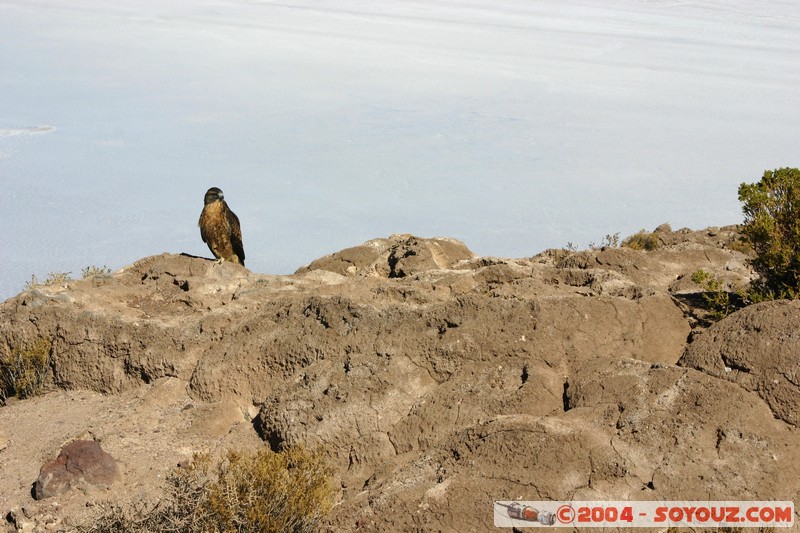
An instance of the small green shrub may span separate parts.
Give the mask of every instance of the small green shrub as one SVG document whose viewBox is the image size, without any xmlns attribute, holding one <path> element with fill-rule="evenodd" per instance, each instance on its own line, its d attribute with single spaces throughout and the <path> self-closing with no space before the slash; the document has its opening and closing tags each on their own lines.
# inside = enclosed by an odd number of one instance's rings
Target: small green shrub
<svg viewBox="0 0 800 533">
<path fill-rule="evenodd" d="M 750 184 L 742 183 L 738 191 L 739 199 L 743 204 L 744 221 L 740 231 L 754 249 L 755 257 L 750 263 L 760 278 L 753 285 L 754 292 L 760 292 L 763 299 L 784 298 L 794 299 L 800 297 L 800 170 L 793 168 L 784 168 L 771 171 L 766 171 L 759 182 Z"/>
<path fill-rule="evenodd" d="M 124 531 L 132 532 L 165 531 L 310 533 L 318 530 L 322 519 L 332 507 L 334 494 L 331 481 L 332 471 L 326 464 L 320 452 L 310 452 L 300 445 L 277 453 L 266 448 L 252 455 L 231 451 L 213 467 L 209 455 L 197 455 L 188 467 L 175 470 L 167 479 L 167 499 L 149 510 L 138 507 L 125 509 L 117 505 L 107 507 L 105 513 L 87 530 L 94 533 Z"/>
<path fill-rule="evenodd" d="M 740 252 L 746 255 L 751 255 L 754 251 L 752 246 L 747 239 L 743 237 L 740 237 L 733 240 L 728 246 L 732 250 Z"/>
<path fill-rule="evenodd" d="M 37 395 L 42 392 L 49 368 L 51 345 L 50 341 L 43 339 L 39 339 L 29 348 L 15 347 L 11 349 L 6 348 L 5 352 L 0 354 L 0 401 L 4 402 L 8 397 L 15 396 L 24 399 Z"/>
<path fill-rule="evenodd" d="M 623 240 L 621 246 L 637 250 L 651 251 L 659 248 L 662 244 L 657 234 L 653 232 L 647 232 L 644 228 L 638 232 L 630 236 Z"/>
<path fill-rule="evenodd" d="M 704 288 L 703 298 L 707 305 L 712 317 L 716 319 L 721 319 L 727 316 L 737 309 L 740 306 L 735 305 L 731 297 L 731 293 L 725 289 L 723 282 L 707 271 L 701 269 L 694 272 L 691 277 L 691 281 Z M 740 294 L 742 290 L 736 289 L 735 293 Z"/>
</svg>

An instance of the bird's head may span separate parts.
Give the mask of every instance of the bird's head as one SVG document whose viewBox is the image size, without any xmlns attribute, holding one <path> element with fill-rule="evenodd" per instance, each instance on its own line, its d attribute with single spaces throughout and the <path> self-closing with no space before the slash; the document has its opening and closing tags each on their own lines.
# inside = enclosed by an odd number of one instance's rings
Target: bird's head
<svg viewBox="0 0 800 533">
<path fill-rule="evenodd" d="M 215 201 L 220 200 L 224 200 L 224 196 L 222 190 L 216 187 L 212 187 L 206 192 L 204 200 L 204 204 L 207 205 Z"/>
</svg>

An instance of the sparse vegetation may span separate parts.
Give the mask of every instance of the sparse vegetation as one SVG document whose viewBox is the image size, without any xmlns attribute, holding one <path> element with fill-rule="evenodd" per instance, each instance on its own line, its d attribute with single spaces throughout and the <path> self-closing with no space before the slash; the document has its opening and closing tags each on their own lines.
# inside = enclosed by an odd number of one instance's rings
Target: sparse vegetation
<svg viewBox="0 0 800 533">
<path fill-rule="evenodd" d="M 111 274 L 111 269 L 104 265 L 103 267 L 99 267 L 92 265 L 82 269 L 82 278 L 86 279 L 94 276 L 101 275 Z"/>
<path fill-rule="evenodd" d="M 727 291 L 723 283 L 709 272 L 698 270 L 692 274 L 692 281 L 705 289 L 703 297 L 713 318 L 723 318 L 737 309 L 753 303 L 777 299 L 795 299 L 800 297 L 800 170 L 793 168 L 784 168 L 766 172 L 760 181 L 752 184 L 742 183 L 738 191 L 745 218 L 740 230 L 743 237 L 741 241 L 735 241 L 731 248 L 756 256 L 749 261 L 759 277 L 746 289 L 737 286 Z"/>
<path fill-rule="evenodd" d="M 588 243 L 589 248 L 593 250 L 602 249 L 608 247 L 614 248 L 619 246 L 620 242 L 619 232 L 612 234 L 606 234 L 601 241 L 599 245 L 593 242 Z"/>
<path fill-rule="evenodd" d="M 6 347 L 0 354 L 0 402 L 4 403 L 7 398 L 14 396 L 24 399 L 37 395 L 42 392 L 49 367 L 50 358 L 51 342 L 45 339 L 39 339 L 30 347 L 26 348 L 18 347 L 10 348 Z"/>
<path fill-rule="evenodd" d="M 26 283 L 25 289 L 30 290 L 42 287 L 58 285 L 63 285 L 74 280 L 71 276 L 71 272 L 50 272 L 44 280 L 39 280 L 37 276 L 32 275 L 30 281 Z M 104 265 L 100 267 L 92 265 L 82 269 L 82 278 L 87 279 L 99 275 L 106 275 L 111 273 L 111 269 Z"/>
<path fill-rule="evenodd" d="M 26 290 L 29 290 L 44 286 L 51 286 L 60 284 L 64 284 L 72 280 L 71 276 L 71 272 L 50 272 L 44 280 L 41 281 L 33 274 L 30 281 L 26 283 Z"/>
<path fill-rule="evenodd" d="M 731 242 L 728 246 L 731 250 L 737 251 L 742 253 L 746 255 L 750 255 L 754 252 L 752 247 L 748 240 L 742 236 L 740 236 Z"/>
<path fill-rule="evenodd" d="M 660 248 L 662 244 L 658 236 L 655 232 L 648 232 L 644 229 L 641 229 L 640 231 L 628 237 L 622 241 L 621 246 L 637 250 L 651 251 Z"/>
<path fill-rule="evenodd" d="M 326 466 L 321 452 L 310 452 L 300 445 L 277 453 L 266 448 L 252 455 L 231 451 L 213 468 L 209 455 L 197 455 L 189 467 L 176 469 L 167 479 L 167 498 L 150 510 L 135 506 L 127 509 L 115 505 L 108 507 L 105 514 L 83 531 L 95 533 L 125 531 L 132 532 L 159 531 L 168 532 L 191 531 L 214 532 L 275 532 L 310 533 L 318 530 L 321 520 L 332 507 L 334 494 L 331 482 L 332 470 Z"/>
<path fill-rule="evenodd" d="M 601 246 L 608 247 L 612 247 L 617 248 L 620 244 L 620 234 L 621 233 L 617 232 L 613 234 L 607 234 L 601 242 Z"/>
<path fill-rule="evenodd" d="M 716 319 L 721 319 L 727 316 L 740 307 L 745 299 L 741 289 L 737 287 L 733 289 L 733 294 L 739 303 L 735 303 L 731 291 L 726 290 L 724 283 L 711 273 L 701 269 L 694 272 L 691 277 L 691 281 L 704 288 L 703 298 L 707 305 L 712 317 Z"/>
<path fill-rule="evenodd" d="M 588 243 L 588 248 L 594 250 L 610 247 L 614 248 L 620 246 L 620 234 L 619 232 L 612 234 L 606 234 L 601 241 L 599 245 L 593 241 Z M 571 242 L 568 242 L 566 246 L 561 249 L 572 252 L 578 251 L 578 246 Z"/>
<path fill-rule="evenodd" d="M 756 257 L 751 260 L 751 264 L 760 277 L 752 286 L 752 292 L 759 294 L 758 298 L 763 300 L 779 298 L 794 299 L 800 297 L 800 171 L 796 168 L 783 168 L 772 171 L 766 171 L 760 181 L 752 184 L 742 183 L 738 191 L 745 218 L 741 231 L 753 249 Z"/>
<path fill-rule="evenodd" d="M 34 289 L 39 287 L 65 284 L 74 280 L 71 276 L 71 272 L 50 272 L 44 280 L 40 280 L 34 275 L 31 276 L 31 280 L 26 283 L 26 290 Z M 110 274 L 112 270 L 104 265 L 100 267 L 93 265 L 82 268 L 82 278 L 86 279 L 94 276 Z"/>
</svg>

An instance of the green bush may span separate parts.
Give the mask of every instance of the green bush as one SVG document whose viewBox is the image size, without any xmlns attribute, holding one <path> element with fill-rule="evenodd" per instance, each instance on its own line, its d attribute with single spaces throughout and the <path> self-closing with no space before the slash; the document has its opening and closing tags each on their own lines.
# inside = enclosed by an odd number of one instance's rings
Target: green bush
<svg viewBox="0 0 800 533">
<path fill-rule="evenodd" d="M 264 449 L 252 455 L 231 451 L 213 467 L 209 455 L 197 455 L 188 467 L 177 469 L 167 477 L 167 497 L 152 509 L 143 509 L 141 505 L 127 508 L 116 505 L 107 506 L 106 512 L 84 531 L 96 533 L 121 531 L 136 532 L 160 531 L 165 532 L 217 532 L 310 533 L 318 530 L 322 519 L 332 507 L 334 494 L 331 481 L 332 473 L 320 452 L 310 452 L 300 445 L 277 453 Z"/>
<path fill-rule="evenodd" d="M 710 272 L 700 269 L 691 274 L 691 281 L 703 287 L 704 292 L 702 296 L 712 317 L 716 319 L 721 319 L 727 316 L 737 309 L 737 305 L 732 301 L 731 292 L 725 290 L 724 284 Z M 740 294 L 737 288 L 735 294 Z"/>
<path fill-rule="evenodd" d="M 24 399 L 40 394 L 43 390 L 45 381 L 49 368 L 51 345 L 50 341 L 43 339 L 38 339 L 30 348 L 15 347 L 11 349 L 6 348 L 0 355 L 0 402 L 4 402 L 8 397 L 15 396 Z"/>
<path fill-rule="evenodd" d="M 793 168 L 784 168 L 771 171 L 766 171 L 760 181 L 752 184 L 742 183 L 738 191 L 739 200 L 743 203 L 744 222 L 740 231 L 753 248 L 756 257 L 750 261 L 759 277 L 753 287 L 755 293 L 760 293 L 760 299 L 785 298 L 797 299 L 800 295 L 800 170 Z"/>
</svg>

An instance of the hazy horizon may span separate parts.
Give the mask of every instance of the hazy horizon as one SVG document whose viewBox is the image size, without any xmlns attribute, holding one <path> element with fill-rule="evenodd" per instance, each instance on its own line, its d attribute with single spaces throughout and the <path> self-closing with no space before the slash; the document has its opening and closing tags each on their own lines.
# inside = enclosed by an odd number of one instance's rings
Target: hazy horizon
<svg viewBox="0 0 800 533">
<path fill-rule="evenodd" d="M 89 264 L 117 269 L 146 256 L 166 252 L 211 256 L 196 227 L 206 189 L 217 185 L 241 220 L 248 268 L 258 273 L 286 274 L 326 254 L 394 233 L 455 237 L 480 255 L 523 257 L 571 242 L 581 247 L 618 232 L 623 236 L 667 222 L 676 228 L 734 224 L 742 220 L 736 189 L 741 181 L 757 181 L 766 169 L 800 166 L 796 129 L 800 119 L 800 4 L 788 1 L 544 0 L 395 1 L 391 2 L 296 0 L 280 2 L 232 0 L 144 2 L 0 0 L 0 175 L 5 193 L 0 198 L 0 228 L 7 251 L 0 260 L 0 299 L 19 293 L 32 275 L 69 271 L 77 278 Z"/>
</svg>

